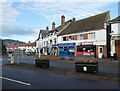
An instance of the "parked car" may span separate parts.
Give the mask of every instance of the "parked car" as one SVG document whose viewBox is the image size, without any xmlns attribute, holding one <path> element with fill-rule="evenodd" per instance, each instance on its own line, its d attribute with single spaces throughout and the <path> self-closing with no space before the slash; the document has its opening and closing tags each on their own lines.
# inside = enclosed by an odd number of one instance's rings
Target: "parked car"
<svg viewBox="0 0 120 91">
<path fill-rule="evenodd" d="M 31 55 L 33 54 L 32 50 L 25 50 L 25 54 L 30 56 Z"/>
</svg>

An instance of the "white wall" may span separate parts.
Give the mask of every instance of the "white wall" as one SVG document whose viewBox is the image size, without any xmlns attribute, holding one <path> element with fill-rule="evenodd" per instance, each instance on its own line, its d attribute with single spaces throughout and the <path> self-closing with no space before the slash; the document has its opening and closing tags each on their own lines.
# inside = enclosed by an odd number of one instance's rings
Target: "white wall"
<svg viewBox="0 0 120 91">
<path fill-rule="evenodd" d="M 101 29 L 103 30 L 96 31 L 96 36 L 95 34 L 96 39 L 94 40 L 96 40 L 95 44 L 98 45 L 106 45 L 106 29 Z"/>
<path fill-rule="evenodd" d="M 106 29 L 101 29 L 103 30 L 98 30 L 94 31 L 96 30 L 82 33 L 70 34 L 68 35 L 58 36 L 58 43 L 73 43 L 77 42 L 75 43 L 84 42 L 88 42 L 93 41 L 94 43 L 94 45 L 106 45 Z M 67 41 L 62 41 L 62 37 L 74 35 L 84 34 L 87 33 L 92 33 L 90 32 L 95 32 L 95 39 L 79 40 L 75 40 Z"/>
<path fill-rule="evenodd" d="M 115 31 L 112 33 L 117 34 L 119 33 L 120 35 L 120 23 L 114 23 L 116 24 L 112 24 L 111 27 L 111 31 Z M 119 27 L 118 28 L 118 26 L 119 26 Z"/>
</svg>

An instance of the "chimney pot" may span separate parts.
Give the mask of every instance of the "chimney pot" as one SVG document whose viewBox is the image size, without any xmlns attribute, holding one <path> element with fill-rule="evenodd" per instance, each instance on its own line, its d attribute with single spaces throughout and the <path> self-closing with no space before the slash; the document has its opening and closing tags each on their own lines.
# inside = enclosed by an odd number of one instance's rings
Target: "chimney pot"
<svg viewBox="0 0 120 91">
<path fill-rule="evenodd" d="M 46 30 L 49 30 L 49 27 L 47 25 Z"/>
<path fill-rule="evenodd" d="M 56 29 L 55 28 L 55 22 L 53 22 L 52 25 L 52 30 Z"/>
<path fill-rule="evenodd" d="M 73 17 L 73 21 L 76 21 L 76 19 L 77 18 Z"/>
<path fill-rule="evenodd" d="M 63 14 L 61 17 L 61 25 L 64 25 L 65 23 L 65 16 Z"/>
</svg>

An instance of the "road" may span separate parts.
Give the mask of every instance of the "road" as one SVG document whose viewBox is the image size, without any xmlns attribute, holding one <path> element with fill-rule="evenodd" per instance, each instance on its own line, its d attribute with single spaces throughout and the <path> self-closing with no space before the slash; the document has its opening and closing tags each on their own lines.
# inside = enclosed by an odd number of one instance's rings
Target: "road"
<svg viewBox="0 0 120 91">
<path fill-rule="evenodd" d="M 2 70 L 3 70 L 2 74 L 2 78 L 1 76 L 0 79 L 2 79 L 2 88 L 5 89 L 117 89 L 118 87 L 118 83 L 114 81 L 102 80 L 93 79 L 81 78 L 69 77 L 64 75 L 50 74 L 43 72 L 30 71 L 21 69 L 10 68 L 8 67 L 3 67 Z"/>
</svg>

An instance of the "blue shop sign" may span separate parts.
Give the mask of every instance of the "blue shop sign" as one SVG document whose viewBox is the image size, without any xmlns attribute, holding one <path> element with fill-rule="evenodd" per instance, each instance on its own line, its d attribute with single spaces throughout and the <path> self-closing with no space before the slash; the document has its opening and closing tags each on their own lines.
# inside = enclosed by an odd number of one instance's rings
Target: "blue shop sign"
<svg viewBox="0 0 120 91">
<path fill-rule="evenodd" d="M 56 48 L 58 46 L 56 45 L 52 45 L 52 48 Z"/>
<path fill-rule="evenodd" d="M 61 43 L 56 45 L 59 47 L 68 46 L 76 46 L 76 43 Z"/>
</svg>

